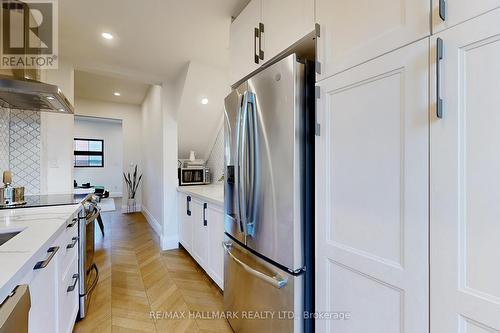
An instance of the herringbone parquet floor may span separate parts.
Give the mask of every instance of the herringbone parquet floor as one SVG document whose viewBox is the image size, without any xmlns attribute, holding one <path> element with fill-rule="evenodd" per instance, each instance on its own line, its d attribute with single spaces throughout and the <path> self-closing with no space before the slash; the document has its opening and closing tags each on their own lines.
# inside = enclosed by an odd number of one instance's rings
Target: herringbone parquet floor
<svg viewBox="0 0 500 333">
<path fill-rule="evenodd" d="M 141 213 L 125 214 L 119 212 L 103 213 L 105 228 L 105 237 L 101 237 L 100 230 L 96 227 L 96 262 L 100 271 L 100 280 L 91 298 L 87 317 L 75 325 L 74 333 L 107 332 L 159 332 L 163 333 L 188 332 L 233 332 L 224 319 L 201 319 L 197 312 L 214 311 L 223 311 L 223 298 L 220 291 L 186 252 L 180 249 L 161 253 L 158 242 L 158 237 L 150 227 Z M 151 311 L 158 311 L 162 314 L 177 311 L 179 318 L 169 319 L 165 318 L 151 318 Z M 187 317 L 182 319 L 182 312 Z"/>
</svg>

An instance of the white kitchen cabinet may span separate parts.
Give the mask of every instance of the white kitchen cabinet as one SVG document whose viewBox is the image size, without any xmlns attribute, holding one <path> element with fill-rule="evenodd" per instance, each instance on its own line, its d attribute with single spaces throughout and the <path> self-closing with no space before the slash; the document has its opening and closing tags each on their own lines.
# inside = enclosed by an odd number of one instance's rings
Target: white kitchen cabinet
<svg viewBox="0 0 500 333">
<path fill-rule="evenodd" d="M 254 0 L 249 3 L 233 22 L 230 27 L 230 81 L 232 85 L 260 67 L 261 60 L 257 57 L 258 51 L 258 39 L 255 35 L 255 29 L 259 29 L 259 24 L 261 20 L 261 0 Z"/>
<path fill-rule="evenodd" d="M 500 6 L 500 0 L 477 0 L 473 1 L 469 0 L 432 0 L 432 28 L 434 34 L 455 25 L 485 13 Z"/>
<path fill-rule="evenodd" d="M 192 215 L 193 221 L 192 228 L 193 240 L 192 249 L 191 253 L 194 258 L 202 267 L 206 267 L 208 260 L 208 243 L 209 241 L 208 226 L 205 219 L 206 215 L 206 210 L 203 203 L 196 198 L 193 198 L 192 203 Z"/>
<path fill-rule="evenodd" d="M 262 0 L 262 21 L 264 25 L 263 41 L 262 41 L 264 53 L 264 61 L 271 59 L 289 47 L 314 30 L 315 23 L 314 20 L 314 0 Z"/>
<path fill-rule="evenodd" d="M 59 333 L 71 333 L 76 319 L 79 305 L 78 274 L 78 241 L 77 237 L 78 233 L 78 223 L 73 223 L 75 215 L 66 221 L 66 227 L 56 235 L 56 239 L 35 254 L 37 262 L 33 269 L 28 272 L 21 281 L 22 284 L 28 284 L 31 298 L 31 308 L 29 314 L 29 333 L 44 333 L 48 332 Z M 74 285 L 74 289 L 67 288 Z"/>
<path fill-rule="evenodd" d="M 431 57 L 433 66 L 431 72 L 432 91 L 431 104 L 431 190 L 430 194 L 431 252 L 431 332 L 500 332 L 500 326 L 500 224 L 498 220 L 500 213 L 500 157 L 498 150 L 500 139 L 500 60 L 500 8 L 446 30 L 433 37 L 431 41 Z M 436 116 L 436 48 L 437 38 L 442 38 L 444 50 L 440 65 L 440 93 L 443 103 L 442 119 Z"/>
<path fill-rule="evenodd" d="M 315 0 L 316 22 L 320 24 L 320 36 L 317 43 L 317 57 L 322 71 L 316 76 L 318 81 L 357 65 L 429 35 L 430 31 L 429 21 L 430 17 L 430 2 L 419 0 L 367 0 L 349 1 Z"/>
<path fill-rule="evenodd" d="M 31 271 L 25 279 L 29 286 L 31 301 L 31 306 L 29 314 L 29 333 L 35 333 L 58 332 L 59 327 L 58 322 L 59 317 L 58 312 L 58 269 L 57 264 L 60 248 L 51 247 L 46 249 L 45 253 L 40 253 L 39 261 L 48 261 L 47 266 Z M 50 261 L 47 260 L 53 254 Z"/>
<path fill-rule="evenodd" d="M 352 317 L 348 320 L 320 320 L 316 322 L 318 332 L 357 333 L 361 332 L 408 333 L 428 333 L 429 290 L 428 285 L 428 162 L 429 104 L 428 88 L 429 74 L 429 39 L 424 39 L 319 82 L 318 120 L 321 126 L 321 135 L 316 138 L 316 311 L 329 313 L 348 311 Z M 434 332 L 452 332 L 444 329 Z M 379 15 L 375 9 L 372 15 Z"/>
<path fill-rule="evenodd" d="M 179 216 L 179 231 L 181 243 L 193 258 L 205 271 L 220 288 L 223 289 L 223 261 L 224 255 L 222 245 L 224 234 L 224 215 L 223 206 L 207 202 L 203 198 L 189 195 L 179 192 L 178 200 L 179 208 L 178 212 Z M 190 217 L 186 213 L 186 196 L 191 198 L 189 206 L 191 213 Z M 189 248 L 183 239 L 189 239 Z"/>
<path fill-rule="evenodd" d="M 191 196 L 178 192 L 178 212 L 179 234 L 179 240 L 183 247 L 189 251 L 191 251 L 192 243 L 192 223 Z"/>
<path fill-rule="evenodd" d="M 224 254 L 222 244 L 224 237 L 224 215 L 223 208 L 208 203 L 208 208 L 207 212 L 208 216 L 208 231 L 209 235 L 208 252 L 209 253 L 208 260 L 208 268 L 207 272 L 222 290 L 223 289 L 224 269 Z"/>
</svg>

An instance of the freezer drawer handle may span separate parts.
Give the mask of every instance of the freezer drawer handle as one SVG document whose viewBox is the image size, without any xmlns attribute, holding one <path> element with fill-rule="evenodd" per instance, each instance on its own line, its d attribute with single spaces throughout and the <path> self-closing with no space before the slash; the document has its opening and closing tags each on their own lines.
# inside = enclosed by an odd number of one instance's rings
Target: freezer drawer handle
<svg viewBox="0 0 500 333">
<path fill-rule="evenodd" d="M 50 247 L 47 251 L 49 254 L 48 258 L 46 260 L 37 262 L 33 269 L 36 270 L 45 268 L 50 262 L 55 255 L 59 249 L 58 245 L 54 247 Z"/>
<path fill-rule="evenodd" d="M 254 269 L 247 265 L 237 258 L 231 253 L 230 248 L 233 245 L 229 242 L 222 242 L 223 247 L 230 257 L 240 265 L 250 274 L 279 289 L 281 289 L 287 285 L 288 279 L 283 277 L 278 274 L 272 277 Z"/>
</svg>

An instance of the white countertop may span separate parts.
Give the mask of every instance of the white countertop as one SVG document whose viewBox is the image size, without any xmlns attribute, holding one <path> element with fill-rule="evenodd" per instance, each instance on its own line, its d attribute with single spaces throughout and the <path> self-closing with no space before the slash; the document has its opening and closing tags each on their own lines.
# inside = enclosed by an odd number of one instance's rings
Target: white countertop
<svg viewBox="0 0 500 333">
<path fill-rule="evenodd" d="M 178 191 L 192 196 L 216 205 L 223 206 L 224 204 L 224 187 L 223 182 L 219 184 L 200 185 L 186 186 L 179 186 Z"/>
<path fill-rule="evenodd" d="M 5 298 L 28 272 L 32 270 L 34 263 L 39 259 L 34 257 L 36 253 L 53 242 L 56 238 L 61 230 L 65 228 L 66 221 L 77 212 L 81 205 L 79 204 L 70 205 L 0 210 L 0 233 L 5 233 L 23 230 L 19 234 L 0 246 L 0 304 Z"/>
</svg>

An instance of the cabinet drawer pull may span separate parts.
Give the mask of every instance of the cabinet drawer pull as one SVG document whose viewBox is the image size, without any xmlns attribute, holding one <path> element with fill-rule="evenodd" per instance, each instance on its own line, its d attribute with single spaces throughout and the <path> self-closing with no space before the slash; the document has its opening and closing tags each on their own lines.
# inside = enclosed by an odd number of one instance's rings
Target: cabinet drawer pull
<svg viewBox="0 0 500 333">
<path fill-rule="evenodd" d="M 75 290 L 76 285 L 79 279 L 79 274 L 75 274 L 71 277 L 75 280 L 74 281 L 72 285 L 67 287 L 67 292 L 71 292 Z"/>
<path fill-rule="evenodd" d="M 443 58 L 444 48 L 443 41 L 441 38 L 437 38 L 436 51 L 436 117 L 441 119 L 443 116 L 443 100 L 441 96 L 441 62 Z"/>
<path fill-rule="evenodd" d="M 68 223 L 67 228 L 71 228 L 76 225 L 76 224 L 78 220 L 77 218 L 73 218 L 72 221 L 73 222 L 69 224 Z"/>
<path fill-rule="evenodd" d="M 69 249 L 73 248 L 76 244 L 78 241 L 78 237 L 72 237 L 72 243 L 67 245 L 67 247 L 65 248 Z"/>
<path fill-rule="evenodd" d="M 446 21 L 446 1 L 444 0 L 439 0 L 439 15 L 442 20 L 442 21 Z"/>
<path fill-rule="evenodd" d="M 203 222 L 204 226 L 207 226 L 208 222 L 206 217 L 207 203 L 204 203 L 203 208 Z"/>
<path fill-rule="evenodd" d="M 257 51 L 257 45 L 259 39 L 260 41 L 259 34 L 259 30 L 258 28 L 254 28 L 254 60 L 255 64 L 259 64 L 259 54 Z"/>
<path fill-rule="evenodd" d="M 55 255 L 59 249 L 59 246 L 54 246 L 56 247 L 50 247 L 47 251 L 49 254 L 48 258 L 46 260 L 37 262 L 33 269 L 36 270 L 45 268 L 50 262 Z"/>
<path fill-rule="evenodd" d="M 186 203 L 186 214 L 189 216 L 191 216 L 191 212 L 190 207 L 191 197 L 189 196 L 187 196 Z"/>
<path fill-rule="evenodd" d="M 262 48 L 262 40 L 264 32 L 264 25 L 263 23 L 259 23 L 259 53 L 258 51 L 259 58 L 260 60 L 264 60 L 264 52 Z"/>
</svg>

